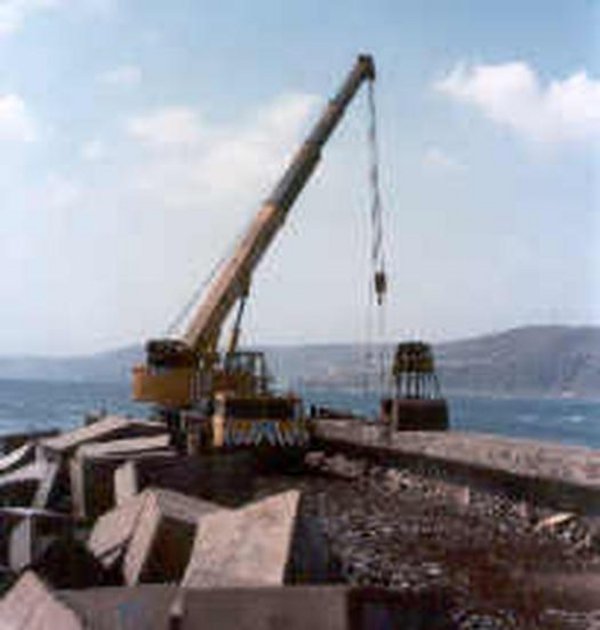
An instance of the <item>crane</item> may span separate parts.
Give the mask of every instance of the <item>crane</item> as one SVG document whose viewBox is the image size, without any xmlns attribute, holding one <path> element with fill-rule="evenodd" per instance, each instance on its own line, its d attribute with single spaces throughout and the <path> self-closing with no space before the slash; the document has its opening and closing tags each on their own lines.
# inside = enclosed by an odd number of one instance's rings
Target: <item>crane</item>
<svg viewBox="0 0 600 630">
<path fill-rule="evenodd" d="M 286 217 L 320 160 L 322 149 L 340 121 L 347 107 L 363 83 L 375 79 L 374 61 L 370 55 L 360 55 L 336 95 L 329 102 L 270 194 L 262 205 L 230 256 L 219 268 L 182 337 L 150 340 L 146 345 L 146 362 L 133 367 L 133 396 L 135 400 L 151 402 L 175 414 L 183 410 L 203 409 L 203 414 L 213 415 L 213 432 L 216 442 L 224 441 L 228 415 L 276 420 L 286 408 L 290 416 L 297 417 L 298 413 L 292 410 L 293 404 L 285 405 L 282 397 L 271 395 L 268 386 L 268 374 L 262 353 L 238 351 L 241 321 L 253 274 L 273 240 L 284 224 Z M 224 325 L 237 302 L 238 308 L 227 349 L 220 353 L 218 347 Z M 281 434 L 281 426 L 265 421 L 263 433 L 278 442 L 285 441 Z M 249 430 L 246 422 L 246 434 L 257 435 L 256 426 Z"/>
</svg>

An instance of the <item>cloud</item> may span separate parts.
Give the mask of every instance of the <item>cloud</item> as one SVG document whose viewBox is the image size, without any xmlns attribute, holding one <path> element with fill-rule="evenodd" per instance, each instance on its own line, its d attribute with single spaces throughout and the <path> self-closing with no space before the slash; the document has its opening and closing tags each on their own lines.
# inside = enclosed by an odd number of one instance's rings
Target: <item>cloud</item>
<svg viewBox="0 0 600 630">
<path fill-rule="evenodd" d="M 202 125 L 199 114 L 191 108 L 180 106 L 173 106 L 160 109 L 153 112 L 133 117 L 127 122 L 126 127 L 129 134 L 146 145 L 156 147 L 189 145 L 197 143 L 202 134 Z"/>
<path fill-rule="evenodd" d="M 430 146 L 425 152 L 423 159 L 423 163 L 428 167 L 437 170 L 453 173 L 458 173 L 466 171 L 466 166 L 460 161 L 441 148 L 436 146 Z"/>
<path fill-rule="evenodd" d="M 151 193 L 153 197 L 178 205 L 197 204 L 199 199 L 214 201 L 238 199 L 251 195 L 261 183 L 271 180 L 280 169 L 290 145 L 297 141 L 300 130 L 317 101 L 314 96 L 306 94 L 290 94 L 279 98 L 259 111 L 242 125 L 230 127 L 209 124 L 195 109 L 186 107 L 171 107 L 134 117 L 127 124 L 127 132 L 149 151 L 146 162 L 139 167 L 137 179 L 140 188 Z"/>
<path fill-rule="evenodd" d="M 517 61 L 498 65 L 458 65 L 445 77 L 433 85 L 436 90 L 456 100 L 476 107 L 492 121 L 511 128 L 515 131 L 533 140 L 545 142 L 580 141 L 600 136 L 600 81 L 590 78 L 585 71 L 578 72 L 562 80 L 553 80 L 544 85 L 533 69 L 525 62 Z"/>
<path fill-rule="evenodd" d="M 24 22 L 30 15 L 40 11 L 54 9 L 59 7 L 63 4 L 62 0 L 0 0 L 0 36 L 13 33 L 21 28 Z"/>
<path fill-rule="evenodd" d="M 103 84 L 111 86 L 115 86 L 126 87 L 138 85 L 142 79 L 142 73 L 139 67 L 132 65 L 124 65 L 113 69 L 105 71 L 98 76 L 98 81 Z"/>
<path fill-rule="evenodd" d="M 42 188 L 41 202 L 49 208 L 60 210 L 74 207 L 82 198 L 82 190 L 79 184 L 61 175 L 52 173 L 48 176 Z"/>
<path fill-rule="evenodd" d="M 103 159 L 106 155 L 106 146 L 101 140 L 95 139 L 87 142 L 82 146 L 81 151 L 81 157 L 88 161 L 94 161 Z"/>
<path fill-rule="evenodd" d="M 25 103 L 22 98 L 15 94 L 8 94 L 6 95 L 0 95 L 0 142 L 5 141 L 30 142 L 34 141 L 36 137 L 35 125 L 32 118 L 27 110 Z"/>
</svg>

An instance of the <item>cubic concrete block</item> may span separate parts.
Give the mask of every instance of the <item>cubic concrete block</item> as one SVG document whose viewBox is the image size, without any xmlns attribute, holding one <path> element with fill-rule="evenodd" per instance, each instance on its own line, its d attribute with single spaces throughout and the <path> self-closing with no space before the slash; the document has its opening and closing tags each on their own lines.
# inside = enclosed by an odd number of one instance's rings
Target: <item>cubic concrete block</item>
<svg viewBox="0 0 600 630">
<path fill-rule="evenodd" d="M 146 497 L 140 510 L 135 528 L 125 554 L 123 565 L 123 573 L 126 584 L 133 585 L 143 582 L 179 582 L 188 563 L 196 532 L 197 523 L 202 521 L 207 515 L 221 509 L 213 504 L 178 493 L 163 489 L 152 488 L 141 493 Z"/>
<path fill-rule="evenodd" d="M 122 504 L 100 516 L 96 521 L 87 542 L 87 547 L 106 569 L 113 567 L 123 556 L 138 523 L 140 513 L 149 495 L 143 493 L 130 498 Z"/>
<path fill-rule="evenodd" d="M 149 488 L 98 518 L 88 539 L 87 547 L 106 569 L 114 567 L 123 559 L 123 573 L 126 583 L 179 581 L 188 562 L 198 520 L 207 514 L 220 508 L 212 504 L 163 489 Z"/>
<path fill-rule="evenodd" d="M 300 497 L 299 491 L 292 490 L 261 500 L 243 508 L 225 512 L 218 512 L 204 516 L 198 523 L 192 554 L 182 581 L 182 586 L 192 588 L 283 585 L 291 549 Z"/>
<path fill-rule="evenodd" d="M 0 628 L 8 630 L 83 630 L 84 626 L 73 610 L 61 602 L 39 578 L 32 572 L 26 572 L 0 602 Z"/>
<path fill-rule="evenodd" d="M 71 492 L 73 510 L 76 515 L 81 517 L 94 518 L 112 508 L 115 502 L 114 472 L 126 459 L 144 456 L 173 454 L 168 449 L 170 437 L 166 434 L 148 437 L 114 440 L 98 443 L 90 443 L 79 447 L 70 461 L 69 467 Z"/>
</svg>

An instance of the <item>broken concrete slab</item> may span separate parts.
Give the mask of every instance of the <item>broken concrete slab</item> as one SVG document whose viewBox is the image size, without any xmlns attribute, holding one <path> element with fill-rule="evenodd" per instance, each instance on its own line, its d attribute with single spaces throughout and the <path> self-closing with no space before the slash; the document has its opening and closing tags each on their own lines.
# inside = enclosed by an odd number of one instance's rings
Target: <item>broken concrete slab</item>
<svg viewBox="0 0 600 630">
<path fill-rule="evenodd" d="M 11 589 L 0 602 L 0 628 L 8 630 L 55 630 L 59 628 L 63 630 L 83 630 L 84 626 L 73 610 L 56 598 L 44 582 L 37 577 L 34 572 L 26 572 Z"/>
<path fill-rule="evenodd" d="M 119 416 L 108 416 L 90 425 L 80 427 L 51 438 L 42 440 L 39 444 L 40 448 L 44 455 L 50 458 L 60 456 L 67 457 L 73 454 L 78 447 L 91 442 L 103 442 L 111 440 L 140 437 L 146 437 L 165 433 L 165 425 L 161 423 L 137 418 L 130 418 Z"/>
<path fill-rule="evenodd" d="M 199 521 L 194 542 L 193 550 L 181 584 L 185 587 L 196 588 L 245 586 L 274 586 L 283 584 L 292 544 L 300 496 L 298 490 L 291 490 L 256 502 L 246 507 L 231 511 L 208 514 Z"/>
<path fill-rule="evenodd" d="M 187 566 L 194 541 L 197 524 L 211 513 L 222 510 L 214 504 L 164 489 L 153 488 L 143 491 L 146 498 L 139 513 L 134 531 L 124 556 L 123 573 L 126 584 L 133 585 L 143 582 L 171 582 L 180 580 Z"/>
<path fill-rule="evenodd" d="M 166 434 L 160 434 L 156 436 L 109 441 L 100 443 L 91 443 L 79 447 L 70 462 L 70 470 L 71 492 L 73 509 L 75 514 L 82 517 L 94 518 L 112 508 L 115 502 L 114 477 L 114 472 L 127 458 L 153 455 L 162 456 L 174 455 L 174 452 L 168 449 L 170 437 Z"/>
</svg>

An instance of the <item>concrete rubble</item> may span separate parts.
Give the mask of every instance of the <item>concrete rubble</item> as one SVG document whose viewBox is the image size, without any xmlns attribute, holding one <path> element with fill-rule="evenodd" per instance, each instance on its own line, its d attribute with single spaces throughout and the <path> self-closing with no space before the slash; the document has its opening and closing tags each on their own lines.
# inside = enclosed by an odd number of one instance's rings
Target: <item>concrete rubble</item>
<svg viewBox="0 0 600 630">
<path fill-rule="evenodd" d="M 0 460 L 0 561 L 9 567 L 3 578 L 3 589 L 15 583 L 0 602 L 0 628 L 115 628 L 168 628 L 271 629 L 274 620 L 287 630 L 298 628 L 370 628 L 374 622 L 418 628 L 586 628 L 600 621 L 596 600 L 600 586 L 600 523 L 592 512 L 538 505 L 525 496 L 494 491 L 462 474 L 452 477 L 450 467 L 432 467 L 433 474 L 426 474 L 405 457 L 412 439 L 419 457 L 439 462 L 443 438 L 434 435 L 437 450 L 432 456 L 420 435 L 409 436 L 399 448 L 405 459 L 390 457 L 388 444 L 383 457 L 373 457 L 370 429 L 367 448 L 333 450 L 327 443 L 306 458 L 304 475 L 284 476 L 254 472 L 244 454 L 180 455 L 171 447 L 163 424 L 111 417 L 64 434 L 23 445 Z M 508 461 L 501 438 L 495 457 Z M 487 438 L 479 446 L 491 452 L 497 443 Z M 546 466 L 549 451 L 537 447 Z M 531 454 L 533 446 L 521 445 L 522 452 Z M 467 459 L 464 449 L 452 457 Z M 595 456 L 586 451 L 586 461 L 593 462 Z M 586 493 L 596 491 L 588 482 Z"/>
</svg>

